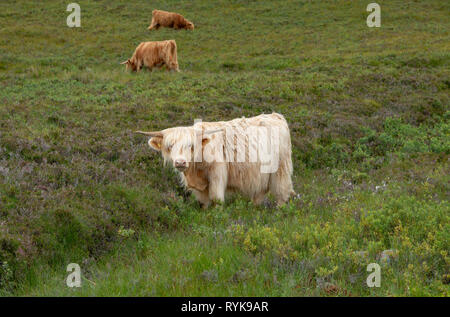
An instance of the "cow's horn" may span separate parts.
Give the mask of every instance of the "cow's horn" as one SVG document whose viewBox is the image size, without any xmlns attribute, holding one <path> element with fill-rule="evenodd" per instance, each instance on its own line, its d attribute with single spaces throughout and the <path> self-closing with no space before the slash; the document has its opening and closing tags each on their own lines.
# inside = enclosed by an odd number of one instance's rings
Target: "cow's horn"
<svg viewBox="0 0 450 317">
<path fill-rule="evenodd" d="M 127 61 L 122 62 L 119 64 L 127 64 L 128 63 L 128 59 Z"/>
<path fill-rule="evenodd" d="M 202 133 L 207 134 L 211 134 L 219 132 L 223 132 L 223 129 L 216 129 L 212 130 L 206 130 Z"/>
<path fill-rule="evenodd" d="M 135 131 L 135 133 L 137 133 L 150 136 L 155 137 L 163 137 L 163 133 L 160 131 L 151 132 L 139 131 Z"/>
</svg>

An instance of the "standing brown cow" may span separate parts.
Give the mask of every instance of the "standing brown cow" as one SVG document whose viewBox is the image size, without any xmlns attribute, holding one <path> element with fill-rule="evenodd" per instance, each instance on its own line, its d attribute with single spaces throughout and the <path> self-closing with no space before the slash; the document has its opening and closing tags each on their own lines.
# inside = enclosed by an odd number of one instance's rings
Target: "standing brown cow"
<svg viewBox="0 0 450 317">
<path fill-rule="evenodd" d="M 150 30 L 157 29 L 161 26 L 166 27 L 177 29 L 181 29 L 194 30 L 194 24 L 186 19 L 181 15 L 177 13 L 164 11 L 160 10 L 152 10 L 152 18 L 151 25 L 147 28 Z"/>
<path fill-rule="evenodd" d="M 143 42 L 139 44 L 131 58 L 120 64 L 126 64 L 126 70 L 130 68 L 134 71 L 138 72 L 144 65 L 150 69 L 156 67 L 161 67 L 165 65 L 168 70 L 173 70 L 179 72 L 179 67 L 177 59 L 177 48 L 175 40 L 168 40 L 164 41 Z"/>
</svg>

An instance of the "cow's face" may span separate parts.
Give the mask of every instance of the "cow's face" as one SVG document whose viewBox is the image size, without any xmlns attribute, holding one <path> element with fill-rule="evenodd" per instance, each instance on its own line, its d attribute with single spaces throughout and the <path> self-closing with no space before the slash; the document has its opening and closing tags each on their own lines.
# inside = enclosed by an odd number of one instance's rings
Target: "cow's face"
<svg viewBox="0 0 450 317">
<path fill-rule="evenodd" d="M 139 132 L 141 133 L 152 136 L 148 142 L 149 146 L 155 150 L 160 151 L 164 159 L 165 163 L 171 163 L 175 169 L 181 172 L 185 172 L 194 161 L 199 161 L 195 158 L 201 158 L 201 154 L 205 145 L 210 142 L 210 136 L 204 134 L 201 130 L 197 130 L 192 127 L 176 127 L 157 132 Z"/>
<path fill-rule="evenodd" d="M 186 27 L 186 29 L 190 30 L 194 30 L 194 24 L 191 22 L 187 22 Z"/>
<path fill-rule="evenodd" d="M 126 70 L 131 69 L 132 71 L 136 71 L 137 69 L 137 67 L 135 63 L 129 59 L 126 61 L 121 63 L 121 64 L 125 64 L 126 66 Z"/>
</svg>

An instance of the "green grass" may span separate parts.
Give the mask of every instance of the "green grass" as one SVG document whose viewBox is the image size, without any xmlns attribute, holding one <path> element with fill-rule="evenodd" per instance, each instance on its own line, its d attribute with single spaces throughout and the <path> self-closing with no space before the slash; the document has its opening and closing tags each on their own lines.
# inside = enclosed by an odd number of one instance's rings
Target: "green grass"
<svg viewBox="0 0 450 317">
<path fill-rule="evenodd" d="M 382 28 L 367 28 L 367 1 L 173 1 L 146 1 L 80 1 L 82 28 L 67 28 L 65 1 L 17 1 L 15 5 L 0 4 L 0 295 L 111 296 L 220 296 L 449 296 L 450 260 L 449 153 L 450 4 L 443 1 L 378 1 L 382 11 Z M 281 209 L 273 208 L 273 202 L 259 208 L 237 195 L 223 205 L 204 211 L 181 187 L 173 170 L 163 167 L 161 156 L 151 151 L 144 138 L 131 132 L 192 124 L 195 118 L 214 121 L 273 112 L 285 114 L 292 133 L 295 191 L 301 195 Z M 140 41 L 176 39 L 181 74 L 158 71 L 127 74 L 120 62 L 130 57 Z M 195 31 L 147 30 L 153 8 L 179 12 L 195 23 Z M 84 280 L 81 289 L 69 289 L 65 283 L 67 264 L 80 263 Z M 367 264 L 373 262 L 382 264 L 382 284 L 379 289 L 365 286 Z M 396 250 L 386 264 L 379 258 L 383 250 Z"/>
</svg>

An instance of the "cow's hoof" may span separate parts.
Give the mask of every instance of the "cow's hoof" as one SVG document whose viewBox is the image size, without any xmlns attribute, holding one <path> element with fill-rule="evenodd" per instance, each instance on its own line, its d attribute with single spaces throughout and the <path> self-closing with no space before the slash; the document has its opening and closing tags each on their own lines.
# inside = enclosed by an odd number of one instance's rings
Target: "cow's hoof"
<svg viewBox="0 0 450 317">
<path fill-rule="evenodd" d="M 267 209 L 273 209 L 275 207 L 273 203 L 267 198 L 264 198 L 262 205 Z"/>
</svg>

